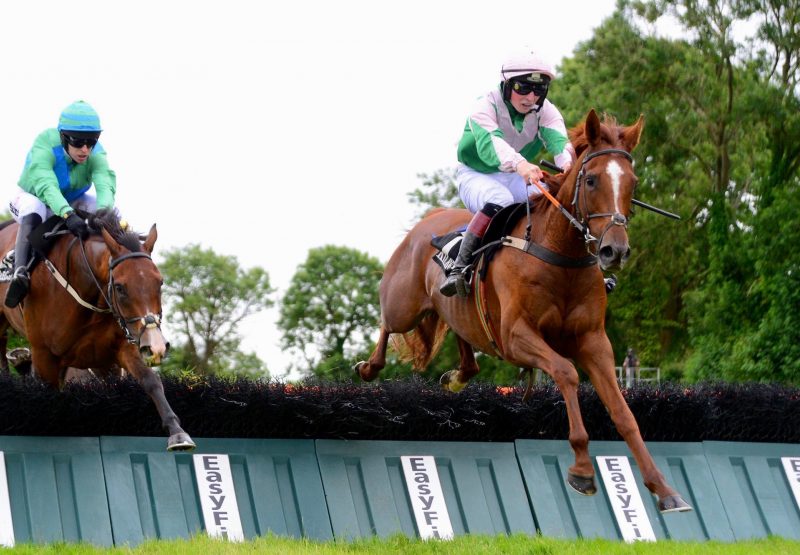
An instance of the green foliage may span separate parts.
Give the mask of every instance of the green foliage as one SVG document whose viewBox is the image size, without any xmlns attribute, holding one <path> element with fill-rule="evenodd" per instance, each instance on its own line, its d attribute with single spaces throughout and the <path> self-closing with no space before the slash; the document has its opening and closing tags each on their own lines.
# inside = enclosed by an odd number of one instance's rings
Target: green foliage
<svg viewBox="0 0 800 555">
<path fill-rule="evenodd" d="M 420 218 L 431 209 L 436 207 L 455 208 L 465 208 L 460 199 L 455 182 L 456 170 L 449 168 L 436 170 L 432 175 L 420 173 L 416 176 L 422 180 L 422 186 L 407 194 L 410 202 L 418 206 L 415 217 Z"/>
<path fill-rule="evenodd" d="M 255 354 L 240 352 L 241 337 L 237 330 L 244 318 L 272 306 L 270 281 L 267 272 L 261 268 L 242 269 L 235 257 L 216 254 L 213 250 L 201 248 L 198 244 L 167 251 L 159 267 L 164 277 L 164 299 L 172 331 L 176 332 L 181 340 L 163 367 L 166 372 L 190 369 L 202 375 L 241 372 L 260 375 L 267 373 L 264 364 Z"/>
<path fill-rule="evenodd" d="M 340 379 L 351 374 L 352 360 L 370 343 L 370 335 L 377 331 L 380 317 L 378 295 L 378 284 L 383 271 L 383 265 L 375 258 L 351 248 L 328 245 L 310 250 L 306 261 L 299 266 L 281 302 L 278 326 L 282 333 L 282 347 L 293 350 L 304 358 L 306 367 L 301 371 L 323 377 Z"/>
</svg>

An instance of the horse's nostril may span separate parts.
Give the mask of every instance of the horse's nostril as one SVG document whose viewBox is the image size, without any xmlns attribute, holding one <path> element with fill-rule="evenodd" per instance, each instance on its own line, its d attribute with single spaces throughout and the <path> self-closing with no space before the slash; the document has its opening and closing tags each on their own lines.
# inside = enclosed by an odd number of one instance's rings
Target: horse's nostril
<svg viewBox="0 0 800 555">
<path fill-rule="evenodd" d="M 608 259 L 613 258 L 614 254 L 614 249 L 610 246 L 605 246 L 600 249 L 599 254 L 602 259 Z"/>
</svg>

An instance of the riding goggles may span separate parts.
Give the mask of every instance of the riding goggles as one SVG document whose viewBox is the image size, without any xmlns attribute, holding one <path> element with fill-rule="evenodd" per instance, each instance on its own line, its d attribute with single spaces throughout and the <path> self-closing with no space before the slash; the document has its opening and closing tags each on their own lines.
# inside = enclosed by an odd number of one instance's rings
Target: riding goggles
<svg viewBox="0 0 800 555">
<path fill-rule="evenodd" d="M 64 137 L 69 145 L 75 148 L 84 148 L 82 147 L 87 146 L 91 149 L 95 147 L 98 141 L 98 137 L 96 136 L 83 137 L 75 136 L 64 133 Z"/>
<path fill-rule="evenodd" d="M 537 96 L 543 96 L 548 91 L 549 83 L 532 83 L 525 81 L 514 80 L 512 83 L 512 90 L 522 96 L 529 95 L 532 91 Z"/>
</svg>

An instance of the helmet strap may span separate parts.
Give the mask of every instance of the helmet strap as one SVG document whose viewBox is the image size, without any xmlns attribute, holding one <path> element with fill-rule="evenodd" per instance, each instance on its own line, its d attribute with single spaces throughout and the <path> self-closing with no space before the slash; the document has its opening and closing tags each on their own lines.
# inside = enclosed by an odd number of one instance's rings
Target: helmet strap
<svg viewBox="0 0 800 555">
<path fill-rule="evenodd" d="M 538 113 L 541 109 L 549 91 L 549 89 L 547 92 L 538 99 L 535 110 Z"/>
<path fill-rule="evenodd" d="M 511 96 L 511 91 L 512 87 L 509 85 L 511 80 L 504 80 L 500 85 L 504 101 L 510 102 Z"/>
</svg>

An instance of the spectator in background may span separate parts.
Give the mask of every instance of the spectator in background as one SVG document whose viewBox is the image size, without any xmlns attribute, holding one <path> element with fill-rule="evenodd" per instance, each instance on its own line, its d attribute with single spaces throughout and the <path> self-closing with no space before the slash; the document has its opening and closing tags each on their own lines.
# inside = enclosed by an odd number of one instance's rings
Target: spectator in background
<svg viewBox="0 0 800 555">
<path fill-rule="evenodd" d="M 634 349 L 629 347 L 627 351 L 627 354 L 622 366 L 625 376 L 625 380 L 626 387 L 630 388 L 639 375 L 639 367 L 640 363 L 638 358 L 635 353 Z"/>
</svg>

